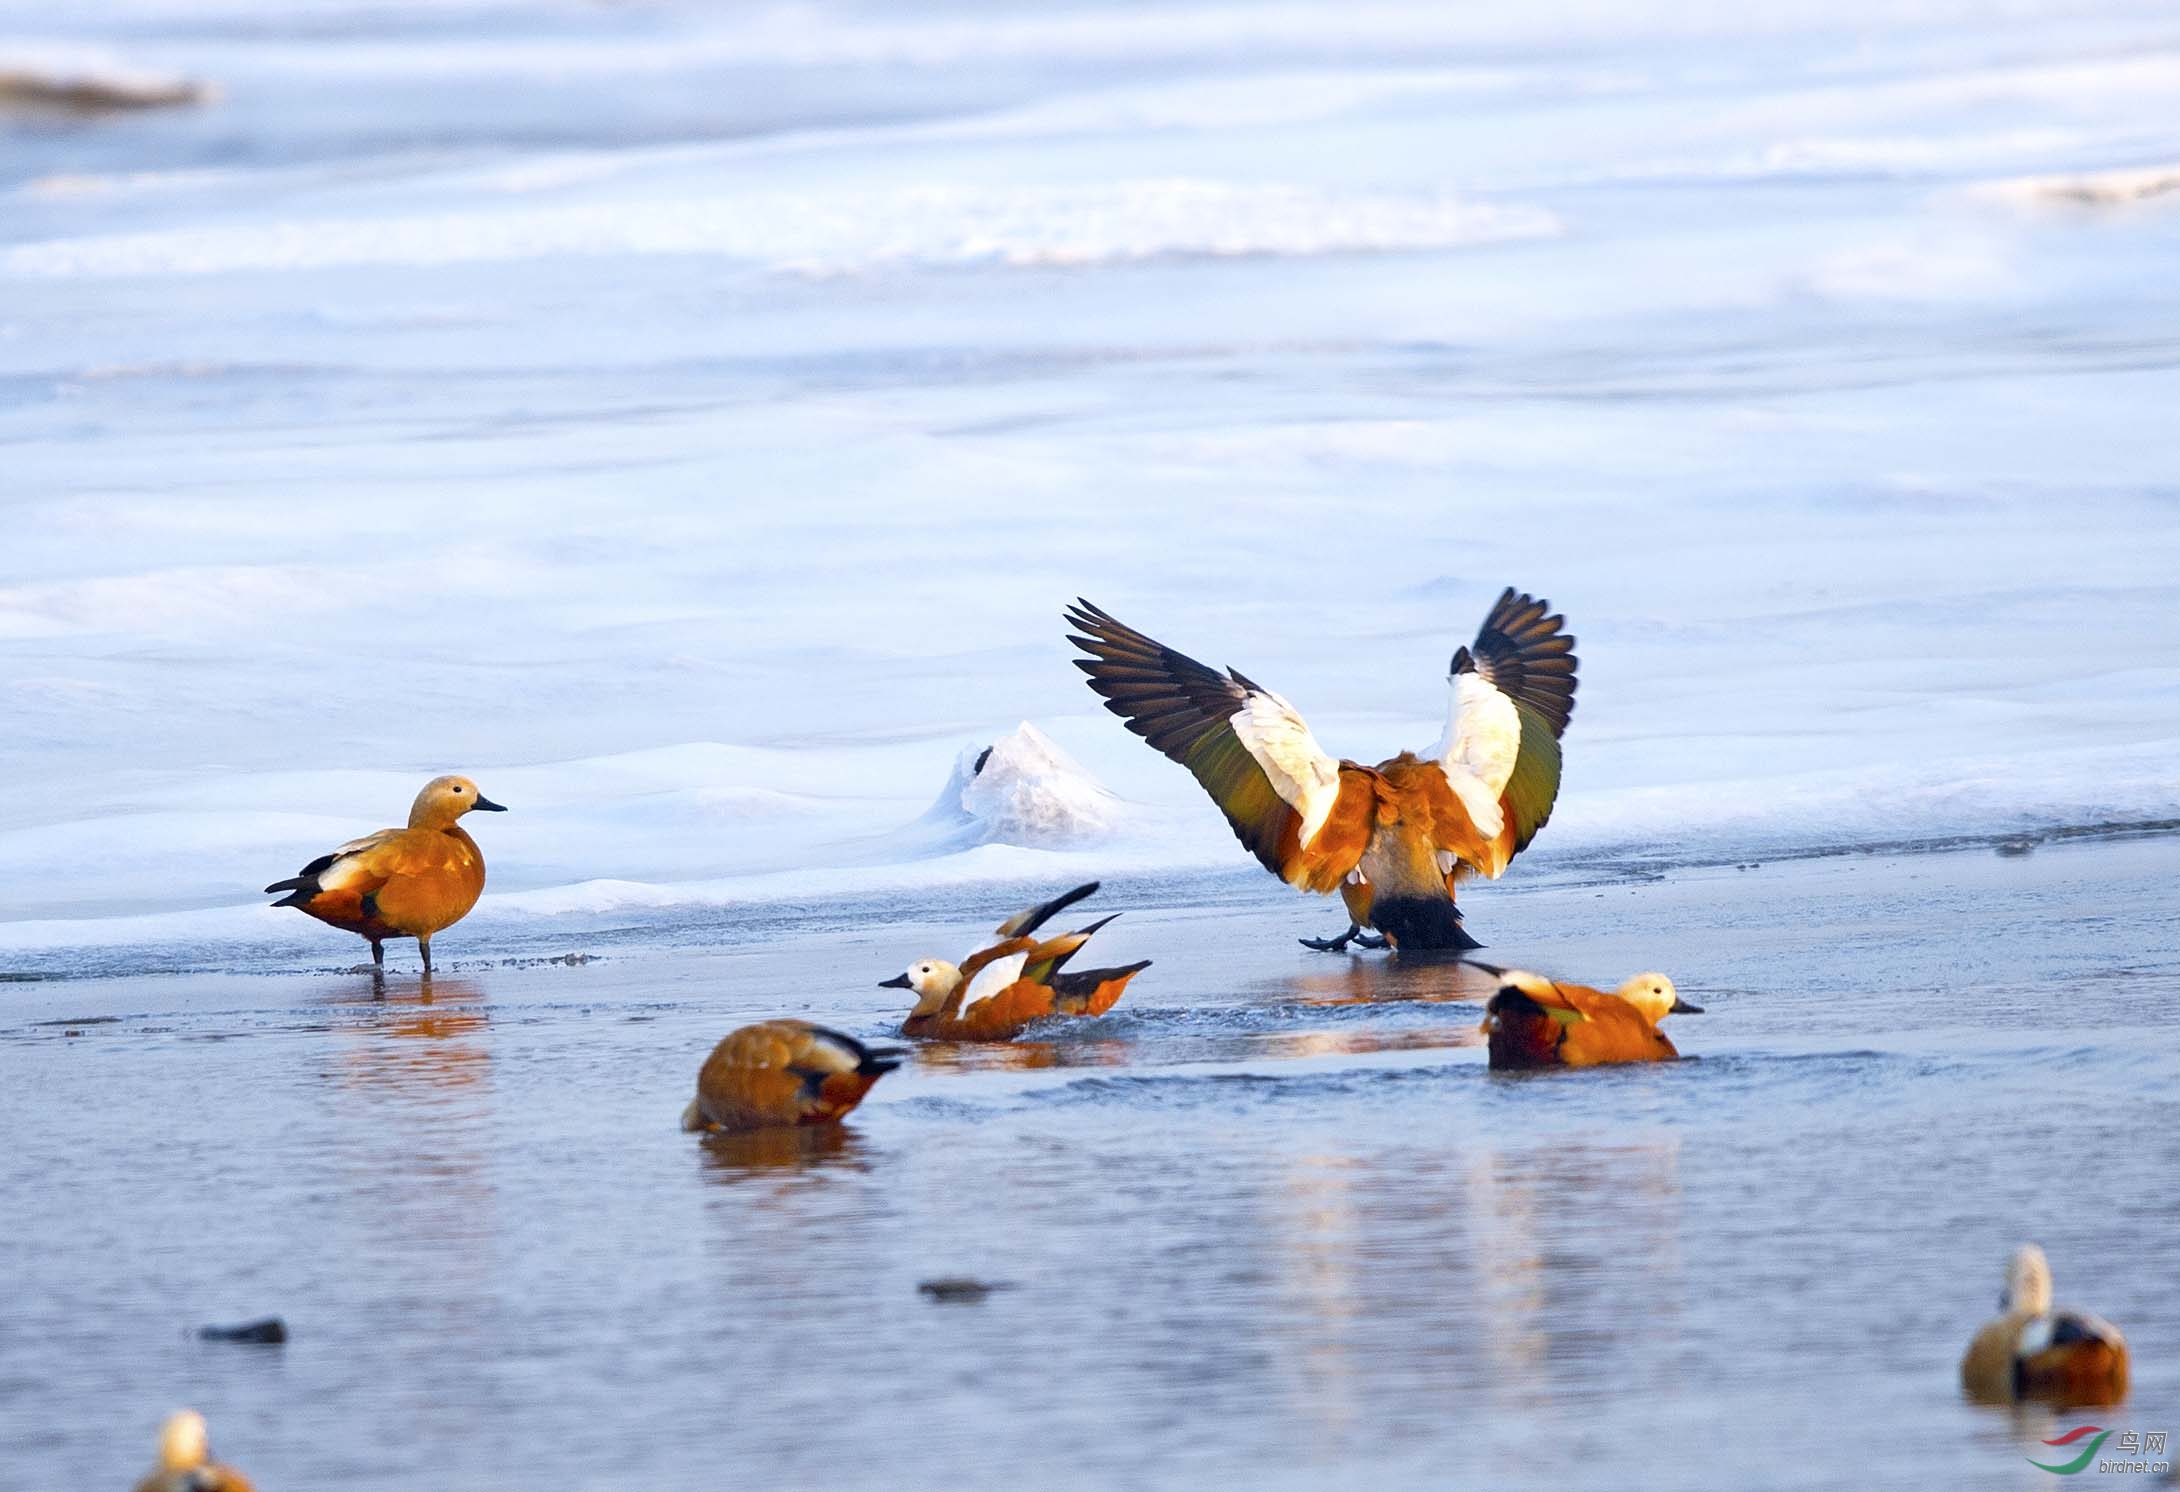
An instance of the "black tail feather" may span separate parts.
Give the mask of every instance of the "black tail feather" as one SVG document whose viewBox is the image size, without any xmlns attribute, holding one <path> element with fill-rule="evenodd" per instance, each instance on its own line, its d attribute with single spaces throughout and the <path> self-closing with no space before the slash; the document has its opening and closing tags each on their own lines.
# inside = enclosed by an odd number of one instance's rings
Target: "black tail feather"
<svg viewBox="0 0 2180 1492">
<path fill-rule="evenodd" d="M 907 1055 L 906 1049 L 895 1047 L 875 1048 L 839 1030 L 822 1026 L 813 1026 L 815 1034 L 843 1048 L 858 1059 L 857 1074 L 873 1076 L 892 1071 L 901 1066 Z"/>
<path fill-rule="evenodd" d="M 1389 935 L 1400 952 L 1456 950 L 1463 951 L 1484 946 L 1465 932 L 1457 905 L 1447 897 L 1398 896 L 1378 898 L 1371 907 L 1371 924 L 1380 932 Z"/>
<path fill-rule="evenodd" d="M 1056 995 L 1064 997 L 1087 997 L 1095 993 L 1098 987 L 1109 981 L 1132 976 L 1151 965 L 1152 960 L 1144 959 L 1128 965 L 1110 968 L 1086 970 L 1057 975 L 1051 979 L 1050 986 Z"/>
<path fill-rule="evenodd" d="M 1077 887 L 1049 901 L 1036 905 L 1001 924 L 999 931 L 1005 936 L 1027 936 L 1060 912 L 1093 894 L 1099 889 L 1100 882 L 1093 881 Z"/>
</svg>

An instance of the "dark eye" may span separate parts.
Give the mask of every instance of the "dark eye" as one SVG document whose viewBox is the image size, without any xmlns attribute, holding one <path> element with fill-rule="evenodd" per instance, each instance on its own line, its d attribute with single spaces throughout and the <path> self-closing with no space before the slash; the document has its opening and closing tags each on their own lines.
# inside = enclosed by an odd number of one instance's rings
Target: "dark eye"
<svg viewBox="0 0 2180 1492">
<path fill-rule="evenodd" d="M 452 791 L 455 795 L 459 795 L 465 790 L 461 787 L 457 786 L 452 789 Z"/>
</svg>

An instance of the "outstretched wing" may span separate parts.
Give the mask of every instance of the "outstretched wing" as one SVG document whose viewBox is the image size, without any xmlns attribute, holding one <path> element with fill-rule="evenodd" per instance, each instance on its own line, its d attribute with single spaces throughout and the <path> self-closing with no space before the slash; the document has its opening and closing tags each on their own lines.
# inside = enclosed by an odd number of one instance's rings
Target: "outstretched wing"
<svg viewBox="0 0 2180 1492">
<path fill-rule="evenodd" d="M 1039 983 L 1050 984 L 1058 972 L 1090 939 L 1094 934 L 1120 915 L 1114 913 L 1074 932 L 1061 935 L 1038 943 L 1030 952 L 1023 976 Z"/>
<path fill-rule="evenodd" d="M 1239 840 L 1272 872 L 1300 886 L 1321 879 L 1321 868 L 1304 864 L 1297 852 L 1310 847 L 1335 812 L 1342 794 L 1342 765 L 1322 750 L 1297 712 L 1285 699 L 1231 670 L 1220 673 L 1139 633 L 1083 599 L 1067 611 L 1067 621 L 1082 633 L 1069 639 L 1090 656 L 1074 660 L 1095 690 L 1132 731 L 1191 772 L 1223 811 Z M 1330 880 L 1334 886 L 1362 851 L 1360 843 Z"/>
<path fill-rule="evenodd" d="M 1006 920 L 995 931 L 1000 936 L 1009 938 L 1026 935 L 1034 931 L 1059 912 L 1095 893 L 1101 883 L 1094 881 L 1076 887 L 1051 900 L 1037 904 Z"/>
<path fill-rule="evenodd" d="M 1437 752 L 1446 775 L 1480 830 L 1497 842 L 1498 867 L 1532 840 L 1550 817 L 1561 781 L 1560 739 L 1570 719 L 1577 685 L 1575 638 L 1565 631 L 1565 617 L 1550 611 L 1549 603 L 1507 587 L 1487 616 L 1472 646 L 1456 650 L 1451 667 L 1455 703 L 1447 737 Z"/>
</svg>

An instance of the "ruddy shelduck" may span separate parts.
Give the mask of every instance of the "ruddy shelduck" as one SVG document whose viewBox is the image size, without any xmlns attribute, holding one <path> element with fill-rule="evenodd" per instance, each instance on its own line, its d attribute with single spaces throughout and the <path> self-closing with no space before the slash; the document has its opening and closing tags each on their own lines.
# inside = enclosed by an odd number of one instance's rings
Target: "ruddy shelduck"
<svg viewBox="0 0 2180 1492">
<path fill-rule="evenodd" d="M 253 1492 L 252 1483 L 237 1469 L 211 1460 L 205 1418 L 194 1410 L 182 1410 L 170 1415 L 161 1430 L 155 1467 L 137 1483 L 136 1492 Z"/>
<path fill-rule="evenodd" d="M 1070 933 L 1041 941 L 1029 936 L 1054 915 L 1097 891 L 1099 883 L 1091 882 L 1012 917 L 995 929 L 1001 941 L 972 955 L 960 966 L 934 957 L 920 960 L 900 975 L 881 982 L 881 987 L 910 989 L 918 999 L 902 1028 L 903 1035 L 918 1038 L 997 1041 L 1010 1040 L 1032 1022 L 1050 1016 L 1098 1017 L 1112 1008 L 1131 979 L 1151 962 L 1144 960 L 1120 967 L 1064 973 L 1063 967 L 1112 916 Z"/>
<path fill-rule="evenodd" d="M 1494 1069 L 1525 1069 L 1555 1066 L 1581 1067 L 1619 1063 L 1675 1060 L 1679 1052 L 1658 1026 L 1668 1013 L 1702 1013 L 1702 1009 L 1680 997 L 1670 979 L 1659 973 L 1638 974 L 1610 993 L 1586 986 L 1557 983 L 1527 970 L 1504 971 L 1499 988 L 1489 999 L 1482 1028 L 1488 1039 L 1489 1066 Z"/>
<path fill-rule="evenodd" d="M 719 1041 L 699 1071 L 696 1094 L 682 1114 L 681 1127 L 688 1131 L 728 1132 L 835 1123 L 855 1108 L 883 1075 L 900 1067 L 903 1055 L 898 1049 L 875 1049 L 841 1032 L 795 1019 L 779 1019 L 740 1028 Z"/>
<path fill-rule="evenodd" d="M 1225 815 L 1238 839 L 1266 868 L 1300 890 L 1341 894 L 1352 924 L 1336 939 L 1303 940 L 1307 946 L 1335 951 L 1360 938 L 1362 946 L 1420 950 L 1473 948 L 1454 901 L 1457 881 L 1473 873 L 1496 879 L 1549 819 L 1561 780 L 1560 738 L 1569 722 L 1576 688 L 1575 640 L 1546 602 L 1508 588 L 1493 607 L 1473 643 L 1452 655 L 1448 722 L 1440 741 L 1421 756 L 1408 751 L 1372 767 L 1327 755 L 1289 701 L 1231 669 L 1222 674 L 1139 633 L 1084 599 L 1067 612 L 1072 642 L 1091 656 L 1075 660 L 1095 690 L 1132 731 L 1192 773 Z"/>
<path fill-rule="evenodd" d="M 2031 1399 L 2063 1405 L 2108 1405 L 2125 1397 L 2129 1371 L 2129 1351 L 2119 1331 L 2111 1323 L 2083 1311 L 2053 1308 L 2050 1269 L 2041 1247 L 2024 1243 L 2013 1256 L 2001 1305 L 2004 1314 L 1978 1331 L 1960 1364 L 1963 1389 L 1972 1399 L 1997 1405 Z"/>
<path fill-rule="evenodd" d="M 295 876 L 269 885 L 265 891 L 289 893 L 272 905 L 295 907 L 328 924 L 361 935 L 370 942 L 374 966 L 383 968 L 385 938 L 416 938 L 425 974 L 432 972 L 431 937 L 466 916 L 480 897 L 487 876 L 481 850 L 457 820 L 471 811 L 505 812 L 503 806 L 486 799 L 468 777 L 452 775 L 435 778 L 416 797 L 405 828 L 382 830 L 352 841 L 309 863 Z"/>
</svg>

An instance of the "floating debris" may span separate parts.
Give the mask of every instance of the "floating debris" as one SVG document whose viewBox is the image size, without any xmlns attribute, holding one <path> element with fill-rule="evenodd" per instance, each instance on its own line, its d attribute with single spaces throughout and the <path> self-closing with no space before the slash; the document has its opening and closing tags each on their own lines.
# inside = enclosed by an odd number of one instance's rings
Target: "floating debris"
<svg viewBox="0 0 2180 1492">
<path fill-rule="evenodd" d="M 918 1282 L 918 1292 L 940 1303 L 979 1303 L 994 1291 L 1012 1288 L 1011 1282 L 987 1282 L 965 1277 L 947 1277 Z"/>
<path fill-rule="evenodd" d="M 288 1331 L 282 1318 L 273 1316 L 231 1326 L 209 1325 L 200 1328 L 198 1335 L 202 1340 L 237 1343 L 275 1345 L 288 1341 Z"/>
</svg>

